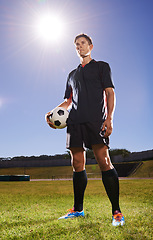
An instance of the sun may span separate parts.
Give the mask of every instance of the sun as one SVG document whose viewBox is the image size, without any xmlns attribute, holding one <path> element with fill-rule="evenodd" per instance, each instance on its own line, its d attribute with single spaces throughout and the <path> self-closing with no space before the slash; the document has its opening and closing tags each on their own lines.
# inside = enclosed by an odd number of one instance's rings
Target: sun
<svg viewBox="0 0 153 240">
<path fill-rule="evenodd" d="M 47 43 L 58 40 L 62 35 L 64 31 L 64 25 L 62 19 L 57 15 L 49 13 L 42 15 L 38 17 L 36 25 L 36 31 L 37 37 L 41 39 L 43 41 Z"/>
</svg>

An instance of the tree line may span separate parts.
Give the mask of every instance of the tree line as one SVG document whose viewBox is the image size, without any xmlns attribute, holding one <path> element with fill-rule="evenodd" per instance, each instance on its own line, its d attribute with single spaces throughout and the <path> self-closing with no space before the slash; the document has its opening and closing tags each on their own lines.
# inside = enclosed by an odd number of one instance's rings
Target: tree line
<svg viewBox="0 0 153 240">
<path fill-rule="evenodd" d="M 45 160 L 58 159 L 69 159 L 71 158 L 70 153 L 70 151 L 65 151 L 67 152 L 63 154 L 49 155 L 32 156 L 28 157 L 30 156 L 18 156 L 10 158 L 11 157 L 7 158 L 0 158 L 0 161 L 5 160 L 12 160 L 10 161 L 16 160 L 20 160 L 18 161 L 25 160 L 43 160 L 47 159 Z M 125 149 L 111 149 L 109 150 L 110 156 L 110 157 L 118 155 L 122 155 L 124 157 L 128 156 L 131 152 Z M 94 158 L 95 158 L 92 150 L 88 149 L 86 151 L 86 157 L 91 159 Z"/>
</svg>

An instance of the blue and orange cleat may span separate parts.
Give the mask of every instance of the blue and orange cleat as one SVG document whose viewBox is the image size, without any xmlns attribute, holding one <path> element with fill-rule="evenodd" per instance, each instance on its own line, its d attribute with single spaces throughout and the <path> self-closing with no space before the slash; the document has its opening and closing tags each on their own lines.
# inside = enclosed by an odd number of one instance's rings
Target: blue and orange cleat
<svg viewBox="0 0 153 240">
<path fill-rule="evenodd" d="M 71 218 L 82 217 L 80 216 L 84 217 L 84 210 L 80 211 L 82 212 L 74 211 L 73 209 L 69 209 L 67 214 L 59 218 L 58 219 L 58 220 L 62 219 L 66 219 Z"/>
<path fill-rule="evenodd" d="M 115 211 L 113 216 L 112 217 L 112 225 L 115 226 L 123 226 L 125 224 L 125 220 L 123 214 L 121 212 L 117 211 Z"/>
</svg>

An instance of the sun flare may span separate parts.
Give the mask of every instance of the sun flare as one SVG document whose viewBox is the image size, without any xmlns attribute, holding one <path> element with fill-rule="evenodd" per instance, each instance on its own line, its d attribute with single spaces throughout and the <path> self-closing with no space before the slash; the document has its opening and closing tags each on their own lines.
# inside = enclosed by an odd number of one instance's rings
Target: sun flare
<svg viewBox="0 0 153 240">
<path fill-rule="evenodd" d="M 45 42 L 49 42 L 58 40 L 58 39 L 62 34 L 64 30 L 64 25 L 62 21 L 59 16 L 58 16 L 51 14 L 45 14 L 41 16 L 37 19 L 36 30 L 36 32 L 38 37 Z"/>
</svg>

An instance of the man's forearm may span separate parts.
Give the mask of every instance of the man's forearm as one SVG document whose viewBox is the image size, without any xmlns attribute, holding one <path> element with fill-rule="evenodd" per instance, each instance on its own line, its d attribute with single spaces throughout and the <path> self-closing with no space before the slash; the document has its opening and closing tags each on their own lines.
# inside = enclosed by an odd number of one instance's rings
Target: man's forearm
<svg viewBox="0 0 153 240">
<path fill-rule="evenodd" d="M 66 109 L 68 109 L 70 106 L 72 102 L 72 101 L 71 97 L 70 99 L 64 99 L 66 100 L 59 105 L 58 106 L 58 107 L 62 107 Z"/>
<path fill-rule="evenodd" d="M 107 105 L 107 118 L 113 120 L 114 110 L 115 110 L 116 100 L 115 93 L 113 88 L 107 88 L 105 91 L 106 95 Z"/>
</svg>

